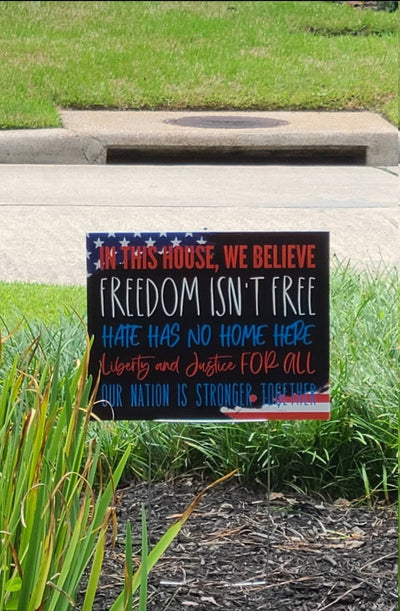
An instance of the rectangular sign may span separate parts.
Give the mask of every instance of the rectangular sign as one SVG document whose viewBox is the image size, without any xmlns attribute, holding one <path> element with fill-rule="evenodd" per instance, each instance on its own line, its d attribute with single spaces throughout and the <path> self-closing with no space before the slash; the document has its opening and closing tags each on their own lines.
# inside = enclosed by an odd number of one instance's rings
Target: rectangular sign
<svg viewBox="0 0 400 611">
<path fill-rule="evenodd" d="M 93 341 L 90 360 L 90 372 L 94 379 L 101 378 L 94 412 L 103 419 L 221 421 L 234 420 L 301 419 L 328 419 L 330 410 L 329 385 L 329 234 L 325 232 L 238 232 L 154 233 L 91 233 L 87 235 L 87 269 L 88 329 Z"/>
</svg>

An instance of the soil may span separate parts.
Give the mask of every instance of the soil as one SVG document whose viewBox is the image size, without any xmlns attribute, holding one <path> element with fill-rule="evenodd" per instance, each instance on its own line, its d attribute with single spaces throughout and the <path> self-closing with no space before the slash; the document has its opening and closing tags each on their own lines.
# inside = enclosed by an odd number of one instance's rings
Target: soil
<svg viewBox="0 0 400 611">
<path fill-rule="evenodd" d="M 323 611 L 327 609 L 353 611 L 389 611 L 397 609 L 397 522 L 395 508 L 378 505 L 373 508 L 339 499 L 332 505 L 323 500 L 279 492 L 272 492 L 269 501 L 264 489 L 248 489 L 232 478 L 210 490 L 205 494 L 171 546 L 150 574 L 148 611 L 176 611 L 186 609 L 198 611 L 226 610 L 245 611 L 262 610 L 275 611 Z M 149 487 L 145 484 L 125 486 L 117 509 L 118 533 L 116 544 L 107 548 L 102 576 L 93 611 L 108 610 L 122 589 L 124 570 L 124 536 L 126 520 L 131 520 L 134 537 L 134 560 L 139 564 L 141 505 L 147 502 Z M 149 534 L 152 545 L 158 541 L 170 525 L 174 523 L 205 484 L 188 477 L 177 481 L 150 484 L 151 516 L 149 522 Z"/>
</svg>

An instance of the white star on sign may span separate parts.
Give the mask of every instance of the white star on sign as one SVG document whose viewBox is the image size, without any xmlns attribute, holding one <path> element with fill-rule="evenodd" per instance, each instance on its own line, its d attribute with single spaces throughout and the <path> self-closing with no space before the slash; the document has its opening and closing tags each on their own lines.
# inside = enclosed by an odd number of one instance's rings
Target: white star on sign
<svg viewBox="0 0 400 611">
<path fill-rule="evenodd" d="M 125 236 L 120 242 L 121 246 L 124 247 L 125 247 L 129 245 L 130 241 L 127 240 Z"/>
<path fill-rule="evenodd" d="M 198 240 L 197 241 L 198 244 L 202 245 L 206 244 L 207 241 L 205 240 L 204 239 L 202 235 L 201 238 Z"/>
<path fill-rule="evenodd" d="M 185 237 L 193 237 L 193 234 L 191 233 L 185 233 Z"/>
<path fill-rule="evenodd" d="M 97 248 L 101 247 L 104 243 L 105 242 L 101 240 L 100 237 L 95 241 L 94 242 L 94 243 L 96 247 Z"/>
<path fill-rule="evenodd" d="M 134 239 L 136 237 L 141 238 L 141 233 L 134 233 Z"/>
<path fill-rule="evenodd" d="M 145 240 L 145 242 L 148 247 L 152 247 L 155 243 L 155 242 L 151 237 L 147 240 Z"/>
<path fill-rule="evenodd" d="M 160 233 L 159 236 L 160 238 L 163 237 L 167 238 L 167 233 Z"/>
<path fill-rule="evenodd" d="M 178 240 L 177 235 L 174 240 L 171 241 L 171 243 L 173 246 L 174 247 L 178 246 L 181 242 L 181 240 Z"/>
<path fill-rule="evenodd" d="M 95 261 L 95 266 L 96 270 L 100 269 L 101 264 L 99 259 L 96 263 Z"/>
<path fill-rule="evenodd" d="M 87 259 L 90 260 L 90 257 L 92 253 L 88 251 L 87 252 Z"/>
</svg>

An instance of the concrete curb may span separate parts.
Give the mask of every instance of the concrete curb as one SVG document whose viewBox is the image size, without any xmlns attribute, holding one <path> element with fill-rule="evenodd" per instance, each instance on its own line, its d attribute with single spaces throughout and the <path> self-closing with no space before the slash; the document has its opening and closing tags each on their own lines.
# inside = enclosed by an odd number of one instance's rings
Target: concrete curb
<svg viewBox="0 0 400 611">
<path fill-rule="evenodd" d="M 88 135 L 81 135 L 67 129 L 59 128 L 53 129 L 41 129 L 35 130 L 31 129 L 13 130 L 0 132 L 0 163 L 5 164 L 57 164 L 61 165 L 76 164 L 92 164 L 105 162 L 105 145 Z"/>
<path fill-rule="evenodd" d="M 318 151 L 361 151 L 365 156 L 365 164 L 372 166 L 394 166 L 398 164 L 400 146 L 397 129 L 378 115 L 368 112 L 267 112 L 245 111 L 241 112 L 151 111 L 60 111 L 64 127 L 51 129 L 29 129 L 0 131 L 0 164 L 107 164 L 107 152 L 113 149 L 142 151 L 148 153 L 168 155 L 180 150 L 187 151 L 193 150 L 225 154 L 234 151 L 248 151 L 271 154 L 306 149 Z M 284 124 L 268 128 L 260 127 L 253 129 L 246 127 L 238 129 L 229 127 L 229 120 L 240 121 L 250 117 L 258 120 L 269 119 L 286 122 Z M 222 125 L 203 128 L 180 125 L 179 120 L 198 117 L 207 121 L 212 117 L 220 119 Z M 223 127 L 224 120 L 228 120 L 227 127 Z"/>
</svg>

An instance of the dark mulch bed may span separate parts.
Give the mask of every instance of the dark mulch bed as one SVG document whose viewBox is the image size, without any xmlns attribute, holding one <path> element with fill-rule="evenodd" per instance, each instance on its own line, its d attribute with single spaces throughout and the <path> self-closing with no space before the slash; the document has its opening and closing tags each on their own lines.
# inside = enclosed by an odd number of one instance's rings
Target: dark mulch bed
<svg viewBox="0 0 400 611">
<path fill-rule="evenodd" d="M 235 480 L 230 480 L 207 492 L 175 541 L 150 575 L 148 611 L 193 609 L 197 611 L 228 610 L 310 611 L 339 610 L 391 611 L 397 609 L 397 521 L 395 509 L 378 506 L 373 509 L 339 500 L 332 505 L 324 501 L 283 493 L 272 493 L 269 507 L 264 489 L 249 490 Z M 136 539 L 134 543 L 139 563 L 140 543 L 140 507 L 147 499 L 147 485 L 131 485 L 125 487 L 118 511 L 119 534 L 116 547 L 107 551 L 101 584 L 93 611 L 108 610 L 122 588 L 124 554 L 123 535 L 126 520 L 130 518 Z M 179 481 L 152 484 L 150 529 L 152 542 L 156 542 L 191 502 L 203 485 L 196 480 L 186 478 Z"/>
</svg>

